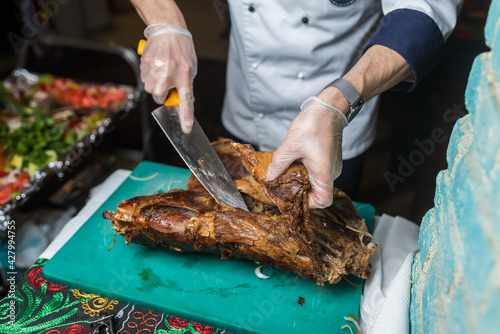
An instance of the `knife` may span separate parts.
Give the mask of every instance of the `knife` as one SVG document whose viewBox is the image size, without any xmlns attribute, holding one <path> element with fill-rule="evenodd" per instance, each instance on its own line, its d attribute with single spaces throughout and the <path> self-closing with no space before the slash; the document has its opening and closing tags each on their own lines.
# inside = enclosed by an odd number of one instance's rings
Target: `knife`
<svg viewBox="0 0 500 334">
<path fill-rule="evenodd" d="M 191 133 L 184 133 L 181 127 L 178 114 L 179 98 L 176 88 L 169 90 L 165 104 L 154 110 L 152 114 L 154 118 L 188 167 L 200 182 L 219 204 L 242 209 L 249 211 L 241 194 L 238 190 L 219 157 L 215 151 L 195 117 Z M 142 39 L 138 47 L 137 53 L 141 55 L 146 42 Z"/>
</svg>

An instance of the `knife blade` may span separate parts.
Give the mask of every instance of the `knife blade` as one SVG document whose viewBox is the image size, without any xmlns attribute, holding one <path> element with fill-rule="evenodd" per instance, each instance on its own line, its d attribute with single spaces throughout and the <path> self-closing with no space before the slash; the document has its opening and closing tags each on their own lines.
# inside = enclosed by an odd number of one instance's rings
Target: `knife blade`
<svg viewBox="0 0 500 334">
<path fill-rule="evenodd" d="M 153 117 L 158 123 L 160 127 L 191 171 L 205 188 L 219 204 L 242 209 L 249 211 L 246 204 L 231 178 L 195 117 L 191 132 L 187 134 L 183 132 L 180 123 L 178 114 L 179 98 L 177 91 L 174 87 L 168 92 L 164 106 L 159 107 L 152 112 Z M 144 49 L 146 44 L 146 40 L 140 40 L 137 50 L 138 55 L 142 55 Z"/>
<path fill-rule="evenodd" d="M 195 117 L 191 132 L 187 134 L 183 132 L 179 121 L 178 110 L 178 106 L 167 106 L 165 105 L 153 110 L 152 115 L 188 167 L 206 189 L 214 198 L 219 204 L 242 209 L 248 211 L 246 204 L 231 178 Z"/>
</svg>

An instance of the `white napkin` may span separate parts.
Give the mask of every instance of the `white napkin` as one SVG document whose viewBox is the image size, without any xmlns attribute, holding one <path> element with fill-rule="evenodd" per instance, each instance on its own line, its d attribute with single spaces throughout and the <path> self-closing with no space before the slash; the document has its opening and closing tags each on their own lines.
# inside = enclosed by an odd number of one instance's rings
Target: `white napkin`
<svg viewBox="0 0 500 334">
<path fill-rule="evenodd" d="M 366 281 L 360 309 L 360 325 L 364 334 L 400 334 L 409 333 L 410 327 L 410 317 L 409 313 L 411 281 L 411 269 L 414 255 L 419 249 L 418 241 L 419 231 L 419 226 L 401 217 L 393 217 L 385 214 L 375 220 L 374 237 L 375 241 L 379 244 L 379 248 L 375 251 L 370 260 L 372 267 L 371 277 Z"/>
<path fill-rule="evenodd" d="M 123 170 L 121 169 L 114 172 L 101 184 L 93 188 L 90 193 L 88 202 L 86 204 L 79 213 L 68 222 L 57 236 L 49 245 L 39 257 L 46 259 L 50 259 L 90 217 L 118 187 L 130 175 L 131 171 L 129 170 Z"/>
</svg>

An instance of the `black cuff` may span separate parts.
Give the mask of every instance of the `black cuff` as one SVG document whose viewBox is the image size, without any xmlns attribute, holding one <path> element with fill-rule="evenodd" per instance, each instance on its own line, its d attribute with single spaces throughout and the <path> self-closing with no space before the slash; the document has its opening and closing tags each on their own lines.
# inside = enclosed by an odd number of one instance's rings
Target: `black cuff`
<svg viewBox="0 0 500 334">
<path fill-rule="evenodd" d="M 363 53 L 372 45 L 383 45 L 399 53 L 408 63 L 412 69 L 414 82 L 402 82 L 391 89 L 395 90 L 401 90 L 407 92 L 413 90 L 416 86 L 432 69 L 437 64 L 444 42 L 443 35 L 434 20 L 426 14 L 417 10 L 407 9 L 398 9 L 388 13 L 382 18 L 377 31 L 371 38 L 365 47 Z"/>
</svg>

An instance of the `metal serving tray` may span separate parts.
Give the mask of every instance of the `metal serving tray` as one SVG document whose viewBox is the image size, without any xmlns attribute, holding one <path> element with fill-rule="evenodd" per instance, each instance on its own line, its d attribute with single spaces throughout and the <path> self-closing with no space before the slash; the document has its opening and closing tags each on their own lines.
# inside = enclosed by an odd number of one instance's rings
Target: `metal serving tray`
<svg viewBox="0 0 500 334">
<path fill-rule="evenodd" d="M 27 53 L 30 48 L 36 49 L 43 45 L 70 48 L 114 54 L 120 56 L 129 66 L 136 79 L 135 87 L 131 86 L 114 84 L 115 86 L 126 89 L 129 93 L 123 104 L 116 110 L 108 110 L 96 107 L 106 113 L 106 117 L 100 126 L 89 133 L 81 139 L 71 148 L 67 152 L 63 158 L 57 161 L 50 162 L 44 169 L 37 171 L 30 185 L 21 190 L 21 194 L 0 207 L 0 231 L 5 231 L 13 210 L 25 203 L 28 199 L 42 188 L 48 179 L 55 176 L 61 179 L 79 163 L 91 151 L 91 147 L 99 143 L 105 133 L 112 131 L 113 123 L 123 118 L 138 105 L 142 97 L 143 91 L 143 86 L 140 79 L 139 60 L 135 52 L 128 48 L 118 45 L 95 42 L 52 35 L 41 35 L 20 47 L 17 65 L 8 80 L 37 80 L 41 74 L 31 72 L 26 69 Z M 148 143 L 150 132 L 148 125 L 143 125 L 143 143 Z M 146 107 L 140 106 L 144 110 L 143 114 L 147 113 Z"/>
</svg>

